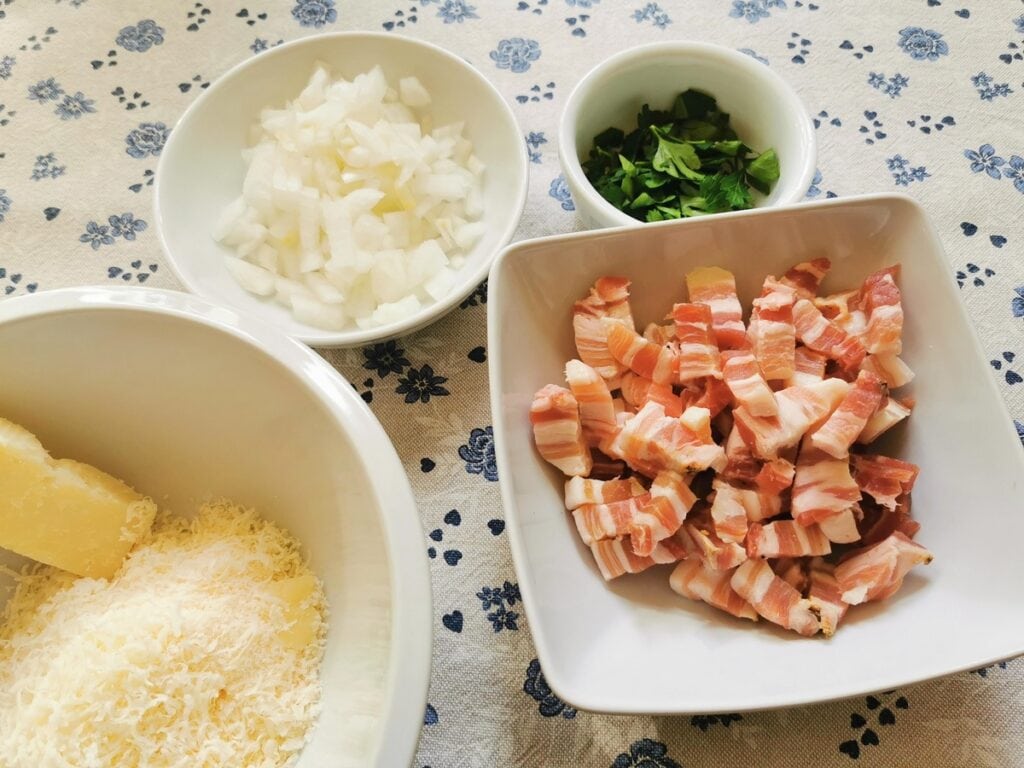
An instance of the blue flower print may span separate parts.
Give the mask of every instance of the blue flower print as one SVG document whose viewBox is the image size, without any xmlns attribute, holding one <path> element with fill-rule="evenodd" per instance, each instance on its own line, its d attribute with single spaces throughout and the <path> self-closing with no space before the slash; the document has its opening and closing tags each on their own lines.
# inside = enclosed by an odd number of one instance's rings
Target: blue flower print
<svg viewBox="0 0 1024 768">
<path fill-rule="evenodd" d="M 449 390 L 442 385 L 447 381 L 447 377 L 435 375 L 433 368 L 428 364 L 424 364 L 421 369 L 409 368 L 406 377 L 398 379 L 398 385 L 394 391 L 398 394 L 405 395 L 405 403 L 410 404 L 418 402 L 429 403 L 431 396 L 445 396 L 450 394 Z"/>
<path fill-rule="evenodd" d="M 760 55 L 750 48 L 742 48 L 736 50 L 754 59 L 767 66 L 769 65 L 768 59 Z"/>
<path fill-rule="evenodd" d="M 770 15 L 763 3 L 758 0 L 734 0 L 732 8 L 729 13 L 730 17 L 744 19 L 751 23 L 756 23 L 762 18 L 766 18 Z"/>
<path fill-rule="evenodd" d="M 98 250 L 101 245 L 109 245 L 114 243 L 114 237 L 110 235 L 108 226 L 104 225 L 100 225 L 94 221 L 90 221 L 86 227 L 86 232 L 79 237 L 80 242 L 90 244 L 93 250 Z"/>
<path fill-rule="evenodd" d="M 443 20 L 445 24 L 458 23 L 462 23 L 468 19 L 477 19 L 480 17 L 475 13 L 476 7 L 468 4 L 463 0 L 447 0 L 439 7 L 437 16 Z"/>
<path fill-rule="evenodd" d="M 364 369 L 375 371 L 379 378 L 383 379 L 391 373 L 401 374 L 405 368 L 410 367 L 410 361 L 406 358 L 404 349 L 397 346 L 394 340 L 376 344 L 362 349 L 365 360 L 363 364 Z"/>
<path fill-rule="evenodd" d="M 140 20 L 135 26 L 127 26 L 121 29 L 116 38 L 115 42 L 126 50 L 141 53 L 147 51 L 154 45 L 161 45 L 164 41 L 164 29 L 151 19 Z"/>
<path fill-rule="evenodd" d="M 108 222 L 110 226 L 110 232 L 115 237 L 123 237 L 125 240 L 132 241 L 136 240 L 136 233 L 144 231 L 147 227 L 147 223 L 143 220 L 139 219 L 135 219 L 133 214 L 129 213 L 124 213 L 119 216 L 115 215 L 108 217 Z"/>
<path fill-rule="evenodd" d="M 985 172 L 992 178 L 997 180 L 1001 178 L 1000 166 L 1004 165 L 1006 161 L 1002 157 L 996 156 L 994 147 L 990 144 L 984 144 L 977 151 L 968 149 L 964 151 L 964 156 L 971 161 L 971 170 L 976 173 Z"/>
<path fill-rule="evenodd" d="M 498 474 L 496 464 L 493 431 L 491 425 L 484 428 L 473 428 L 467 443 L 459 447 L 458 454 L 465 463 L 466 471 L 471 474 L 482 474 L 485 479 L 494 482 L 498 480 Z"/>
<path fill-rule="evenodd" d="M 159 155 L 169 135 L 170 131 L 164 123 L 160 122 L 153 123 L 149 122 L 143 122 L 129 132 L 125 138 L 126 148 L 126 153 L 130 156 L 137 159 L 143 159 L 150 155 L 155 156 Z"/>
<path fill-rule="evenodd" d="M 633 743 L 630 747 L 629 753 L 623 753 L 617 756 L 610 768 L 683 768 L 678 762 L 667 756 L 668 750 L 665 744 L 645 737 Z"/>
<path fill-rule="evenodd" d="M 334 23 L 337 19 L 337 13 L 334 0 L 297 0 L 292 10 L 292 16 L 301 26 L 319 28 L 329 23 Z"/>
<path fill-rule="evenodd" d="M 42 103 L 58 100 L 65 92 L 63 88 L 52 77 L 45 80 L 40 81 L 34 85 L 28 87 L 28 99 Z"/>
<path fill-rule="evenodd" d="M 668 15 L 657 2 L 649 2 L 642 7 L 634 11 L 632 15 L 633 19 L 638 23 L 650 22 L 654 26 L 659 29 L 663 30 L 672 23 L 672 19 Z"/>
<path fill-rule="evenodd" d="M 460 308 L 465 309 L 487 303 L 487 281 L 485 280 L 479 285 L 478 285 L 470 295 L 460 303 Z"/>
<path fill-rule="evenodd" d="M 0 189 L 0 223 L 3 223 L 6 215 L 11 210 L 12 202 L 11 198 L 7 194 L 6 189 Z"/>
<path fill-rule="evenodd" d="M 549 189 L 549 196 L 560 202 L 562 209 L 566 211 L 575 211 L 575 206 L 566 182 L 564 176 L 561 174 L 551 181 Z"/>
<path fill-rule="evenodd" d="M 1016 295 L 1012 298 L 1011 307 L 1011 311 L 1014 318 L 1020 318 L 1024 317 L 1024 286 L 1019 286 L 1013 290 Z"/>
<path fill-rule="evenodd" d="M 820 170 L 816 168 L 815 172 L 810 185 L 805 195 L 805 199 L 813 199 L 819 197 L 822 193 L 821 185 L 823 181 L 823 177 Z M 832 191 L 825 191 L 825 197 L 829 199 L 837 197 L 836 193 Z"/>
<path fill-rule="evenodd" d="M 77 119 L 88 113 L 95 113 L 94 101 L 85 97 L 83 93 L 79 91 L 72 95 L 65 95 L 63 101 L 56 107 L 55 112 L 62 120 L 66 120 Z"/>
<path fill-rule="evenodd" d="M 738 714 L 712 714 L 710 715 L 700 715 L 692 716 L 690 722 L 691 726 L 695 727 L 704 732 L 708 731 L 713 725 L 720 724 L 727 728 L 734 722 L 742 721 L 742 716 Z"/>
<path fill-rule="evenodd" d="M 15 66 L 16 60 L 14 57 L 5 55 L 6 56 L 0 57 L 0 80 L 6 80 L 10 78 L 14 64 Z"/>
<path fill-rule="evenodd" d="M 934 61 L 949 53 L 949 48 L 941 33 L 934 30 L 925 30 L 919 27 L 907 27 L 899 31 L 898 46 L 914 60 L 925 60 Z"/>
<path fill-rule="evenodd" d="M 37 181 L 48 178 L 54 179 L 64 174 L 66 170 L 66 166 L 58 164 L 55 154 L 51 152 L 45 155 L 38 155 L 36 159 L 31 176 L 32 181 Z"/>
<path fill-rule="evenodd" d="M 909 78 L 899 73 L 898 73 L 887 79 L 884 73 L 875 72 L 871 72 L 867 81 L 869 85 L 887 95 L 891 98 L 895 98 L 899 96 L 904 88 L 909 84 Z"/>
<path fill-rule="evenodd" d="M 980 97 L 984 101 L 991 101 L 998 97 L 1004 97 L 1013 92 L 1008 83 L 997 84 L 991 76 L 984 72 L 980 72 L 976 75 L 971 77 L 970 80 L 975 87 Z"/>
<path fill-rule="evenodd" d="M 1013 154 L 1008 162 L 1008 167 L 1003 167 L 1002 172 L 1004 177 L 1012 180 L 1017 191 L 1024 194 L 1024 158 Z"/>
<path fill-rule="evenodd" d="M 910 161 L 898 154 L 886 160 L 887 168 L 892 174 L 896 184 L 902 186 L 908 186 L 911 182 L 918 181 L 922 181 L 926 178 L 931 176 L 926 170 L 925 166 L 913 167 L 910 166 Z"/>
<path fill-rule="evenodd" d="M 530 162 L 535 163 L 541 163 L 542 159 L 542 154 L 540 150 L 541 145 L 549 143 L 543 132 L 534 132 L 530 131 L 525 137 L 525 141 L 527 146 Z"/>
<path fill-rule="evenodd" d="M 495 609 L 485 615 L 491 623 L 495 634 L 505 629 L 512 630 L 518 630 L 517 622 L 520 614 L 510 609 L 521 597 L 518 585 L 505 580 L 503 586 L 494 588 L 484 587 L 475 595 L 480 599 L 483 612 Z"/>
<path fill-rule="evenodd" d="M 541 55 L 541 50 L 539 44 L 536 40 L 517 37 L 515 38 L 501 40 L 495 50 L 491 51 L 489 55 L 499 69 L 508 69 L 514 73 L 523 73 L 530 69 L 531 63 L 539 59 Z"/>
<path fill-rule="evenodd" d="M 545 679 L 538 660 L 534 658 L 528 665 L 526 678 L 523 687 L 523 691 L 539 703 L 538 710 L 543 717 L 554 717 L 560 715 L 566 719 L 572 719 L 576 717 L 577 711 L 563 702 L 552 692 Z"/>
</svg>

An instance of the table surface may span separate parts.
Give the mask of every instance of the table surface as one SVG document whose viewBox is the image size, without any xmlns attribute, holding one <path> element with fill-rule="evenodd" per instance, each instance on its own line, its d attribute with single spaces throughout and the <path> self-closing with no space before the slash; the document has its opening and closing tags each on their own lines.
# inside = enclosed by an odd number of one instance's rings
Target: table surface
<svg viewBox="0 0 1024 768">
<path fill-rule="evenodd" d="M 555 145 L 558 116 L 568 93 L 585 72 L 618 49 L 654 41 L 696 37 L 743 50 L 793 83 L 816 122 L 820 165 L 808 198 L 882 191 L 905 191 L 925 204 L 943 239 L 950 265 L 1018 431 L 1024 438 L 1024 4 L 1018 0 L 658 0 L 411 0 L 376 2 L 236 0 L 105 2 L 101 0 L 0 0 L 0 295 L 13 296 L 75 284 L 111 284 L 177 288 L 156 240 L 151 211 L 152 178 L 167 132 L 196 95 L 228 67 L 284 40 L 336 30 L 383 30 L 436 42 L 467 58 L 495 84 L 513 106 L 531 162 L 530 194 L 516 240 L 581 228 L 559 170 Z M 879 695 L 783 711 L 676 718 L 598 716 L 567 707 L 547 690 L 521 607 L 497 489 L 487 392 L 486 289 L 482 288 L 459 309 L 426 330 L 390 344 L 325 354 L 362 394 L 392 437 L 417 493 L 435 595 L 434 670 L 416 766 L 571 766 L 667 768 L 680 765 L 895 766 L 924 765 L 1001 766 L 1024 764 L 1024 663 L 1010 662 Z"/>
</svg>

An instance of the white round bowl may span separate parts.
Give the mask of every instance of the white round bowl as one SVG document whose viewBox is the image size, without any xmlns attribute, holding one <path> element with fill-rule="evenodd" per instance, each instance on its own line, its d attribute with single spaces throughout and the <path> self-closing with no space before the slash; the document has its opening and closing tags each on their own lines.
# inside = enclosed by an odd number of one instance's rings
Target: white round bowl
<svg viewBox="0 0 1024 768">
<path fill-rule="evenodd" d="M 420 329 L 454 308 L 483 281 L 495 256 L 513 235 L 525 204 L 528 176 L 527 154 L 513 113 L 496 89 L 470 64 L 436 46 L 394 35 L 358 32 L 317 35 L 278 46 L 235 66 L 210 86 L 182 115 L 163 149 L 156 174 L 154 203 L 157 232 L 171 268 L 188 290 L 216 302 L 262 318 L 303 342 L 320 347 L 356 346 L 399 336 Z M 443 300 L 426 305 L 411 318 L 371 329 L 325 330 L 296 321 L 289 309 L 245 292 L 226 270 L 223 257 L 234 252 L 214 241 L 212 234 L 222 210 L 241 193 L 245 169 L 241 153 L 248 144 L 249 129 L 265 106 L 282 106 L 304 88 L 318 61 L 328 64 L 334 76 L 352 78 L 379 65 L 390 82 L 414 74 L 431 93 L 433 118 L 436 126 L 461 121 L 475 153 L 486 166 L 483 184 L 485 234 L 468 255 L 452 290 Z"/>
<path fill-rule="evenodd" d="M 813 125 L 796 93 L 779 75 L 751 57 L 721 46 L 691 42 L 666 42 L 634 47 L 611 57 L 586 74 L 571 93 L 563 110 L 558 137 L 559 156 L 565 177 L 578 211 L 589 227 L 599 228 L 643 223 L 616 208 L 596 191 L 585 175 L 580 161 L 587 159 L 595 136 L 610 126 L 631 130 L 643 103 L 654 109 L 668 108 L 678 94 L 692 87 L 715 96 L 721 109 L 730 114 L 732 127 L 747 145 L 760 152 L 773 147 L 780 158 L 780 177 L 766 197 L 755 193 L 755 208 L 795 203 L 803 198 L 811 183 L 816 166 L 816 143 Z"/>
<path fill-rule="evenodd" d="M 323 711 L 297 767 L 391 767 L 410 764 L 423 721 L 431 657 L 431 591 L 419 517 L 403 468 L 382 428 L 349 384 L 315 353 L 265 324 L 182 293 L 130 288 L 83 288 L 46 292 L 0 302 L 0 356 L 6 362 L 0 382 L 0 414 L 34 431 L 53 455 L 88 461 L 121 478 L 175 513 L 190 514 L 205 498 L 224 497 L 253 507 L 294 534 L 304 544 L 311 566 L 323 581 L 331 613 L 322 670 Z M 20 567 L 26 561 L 0 549 L 0 566 Z M 9 578 L 0 575 L 0 608 L 8 596 Z"/>
</svg>

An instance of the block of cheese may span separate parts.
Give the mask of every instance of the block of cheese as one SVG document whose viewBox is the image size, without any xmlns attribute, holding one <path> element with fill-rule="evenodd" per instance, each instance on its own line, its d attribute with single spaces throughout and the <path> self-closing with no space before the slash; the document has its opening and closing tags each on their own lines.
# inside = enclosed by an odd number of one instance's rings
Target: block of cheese
<svg viewBox="0 0 1024 768">
<path fill-rule="evenodd" d="M 319 586 L 314 575 L 308 571 L 298 576 L 272 582 L 269 586 L 271 591 L 284 602 L 284 617 L 289 626 L 279 632 L 279 636 L 286 647 L 299 650 L 309 645 L 315 640 L 321 620 L 321 612 L 319 604 L 315 598 L 319 592 Z"/>
<path fill-rule="evenodd" d="M 31 432 L 0 417 L 0 547 L 81 576 L 109 578 L 118 570 L 129 550 L 151 527 L 156 510 L 155 504 L 119 480 L 91 466 L 68 459 L 54 460 Z"/>
</svg>

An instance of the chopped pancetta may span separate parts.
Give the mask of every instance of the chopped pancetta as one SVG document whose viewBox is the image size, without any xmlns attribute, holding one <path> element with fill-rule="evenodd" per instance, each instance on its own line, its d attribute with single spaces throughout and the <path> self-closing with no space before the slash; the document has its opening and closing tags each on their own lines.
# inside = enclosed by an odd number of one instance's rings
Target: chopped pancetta
<svg viewBox="0 0 1024 768">
<path fill-rule="evenodd" d="M 682 525 L 689 511 L 697 500 L 684 478 L 676 473 L 667 470 L 658 474 L 652 483 L 650 490 L 650 500 L 645 503 L 634 518 L 628 531 L 635 554 L 647 555 L 652 552 L 657 543 L 676 533 Z"/>
<path fill-rule="evenodd" d="M 737 617 L 757 621 L 759 616 L 754 610 L 732 587 L 730 581 L 733 574 L 733 570 L 720 570 L 711 568 L 699 559 L 691 558 L 678 563 L 669 578 L 670 587 L 677 593 L 692 600 L 701 601 L 725 611 Z"/>
<path fill-rule="evenodd" d="M 566 365 L 565 374 L 568 385 L 578 404 L 580 421 L 585 439 L 590 446 L 598 446 L 613 438 L 617 430 L 617 424 L 613 399 L 606 382 L 595 369 L 578 360 L 570 360 Z"/>
<path fill-rule="evenodd" d="M 742 308 L 737 296 L 734 275 L 726 270 L 716 267 L 703 267 L 692 271 L 685 276 L 690 303 L 707 305 L 711 311 L 715 341 L 720 349 L 741 349 L 747 345 L 746 333 L 742 318 Z"/>
<path fill-rule="evenodd" d="M 897 499 L 900 495 L 910 493 L 920 470 L 916 465 L 893 458 L 879 455 L 855 455 L 850 458 L 853 469 L 853 477 L 862 491 L 872 497 L 878 503 L 891 510 L 896 510 Z"/>
<path fill-rule="evenodd" d="M 621 375 L 620 385 L 620 389 L 622 397 L 626 404 L 634 408 L 639 409 L 648 400 L 647 395 L 652 382 L 648 379 L 638 375 L 631 371 L 627 371 Z"/>
<path fill-rule="evenodd" d="M 630 281 L 622 277 L 604 277 L 597 280 L 586 298 L 575 303 L 573 310 L 573 321 L 575 340 L 580 359 L 595 369 L 605 379 L 614 379 L 625 370 L 624 366 L 613 358 L 608 348 L 605 329 L 600 320 L 606 317 L 618 319 L 630 329 L 635 328 L 628 299 Z"/>
<path fill-rule="evenodd" d="M 736 402 L 754 416 L 761 417 L 771 417 L 778 415 L 778 406 L 773 392 L 762 375 L 753 353 L 748 350 L 733 350 L 722 353 L 722 367 L 724 380 Z"/>
<path fill-rule="evenodd" d="M 862 533 L 859 540 L 865 546 L 882 541 L 894 532 L 899 531 L 912 540 L 920 529 L 920 524 L 910 516 L 909 507 L 898 503 L 896 511 L 892 511 L 882 507 L 878 507 L 866 514 L 864 519 L 859 526 Z"/>
<path fill-rule="evenodd" d="M 792 312 L 796 293 L 790 287 L 768 278 L 760 297 L 754 299 L 748 333 L 756 360 L 765 379 L 770 380 L 787 380 L 794 374 L 796 338 Z"/>
<path fill-rule="evenodd" d="M 677 372 L 677 381 L 684 384 L 693 380 L 708 377 L 721 378 L 718 348 L 715 344 L 712 327 L 712 316 L 710 307 L 706 304 L 682 303 L 673 305 L 672 316 L 674 322 L 675 338 L 678 345 Z"/>
<path fill-rule="evenodd" d="M 864 444 L 870 443 L 876 439 L 882 434 L 909 416 L 912 410 L 905 403 L 890 397 L 884 397 L 878 408 L 866 423 L 857 438 L 857 442 Z"/>
<path fill-rule="evenodd" d="M 572 514 L 581 539 L 588 545 L 597 540 L 620 537 L 629 534 L 635 521 L 641 513 L 641 509 L 652 497 L 646 492 L 641 495 L 607 503 L 584 504 L 573 510 Z"/>
<path fill-rule="evenodd" d="M 723 380 L 719 378 L 709 377 L 704 381 L 704 388 L 693 404 L 699 407 L 708 409 L 710 416 L 715 417 L 733 402 L 732 392 Z"/>
<path fill-rule="evenodd" d="M 741 490 L 736 488 L 724 481 L 716 479 L 713 483 L 714 497 L 710 510 L 713 527 L 719 538 L 727 542 L 743 542 L 747 535 L 748 527 L 748 515 L 741 496 Z"/>
<path fill-rule="evenodd" d="M 566 481 L 564 490 L 565 504 L 567 510 L 571 511 L 588 504 L 601 505 L 625 500 L 645 494 L 648 490 L 634 477 L 623 479 L 601 480 L 576 476 Z"/>
<path fill-rule="evenodd" d="M 913 380 L 915 374 L 896 353 L 885 353 L 871 354 L 865 357 L 860 369 L 870 371 L 883 380 L 890 389 L 901 387 Z"/>
<path fill-rule="evenodd" d="M 824 278 L 831 266 L 830 260 L 826 258 L 819 258 L 808 262 L 799 263 L 787 271 L 779 282 L 793 289 L 798 298 L 810 299 L 816 296 L 821 282 Z"/>
<path fill-rule="evenodd" d="M 833 322 L 825 318 L 815 305 L 810 300 L 800 299 L 793 306 L 793 317 L 797 338 L 807 347 L 837 361 L 845 370 L 856 370 L 864 358 L 865 348 L 858 338 L 849 334 Z"/>
<path fill-rule="evenodd" d="M 684 529 L 698 549 L 700 559 L 710 568 L 717 570 L 727 570 L 735 567 L 747 559 L 746 551 L 743 546 L 737 543 L 722 540 L 713 529 L 713 525 L 708 524 L 710 520 L 706 518 L 702 520 L 688 521 L 684 524 Z"/>
<path fill-rule="evenodd" d="M 593 542 L 590 547 L 601 574 L 605 580 L 611 580 L 627 573 L 632 574 L 639 573 L 655 565 L 675 563 L 687 556 L 686 545 L 676 538 L 671 537 L 658 544 L 649 556 L 639 556 L 634 553 L 628 536 L 618 539 L 606 539 Z"/>
<path fill-rule="evenodd" d="M 901 344 L 903 321 L 903 312 L 901 302 L 901 294 L 895 280 L 898 270 L 886 269 L 869 276 L 865 281 L 861 290 L 863 307 L 867 315 L 866 344 L 867 351 L 872 354 L 889 353 L 898 355 L 901 351 Z"/>
<path fill-rule="evenodd" d="M 882 381 L 875 374 L 862 370 L 843 399 L 822 426 L 811 435 L 811 445 L 837 458 L 843 458 L 847 456 L 850 447 L 861 433 L 870 418 L 874 414 L 882 399 L 884 386 Z"/>
<path fill-rule="evenodd" d="M 851 475 L 849 461 L 845 459 L 837 459 L 815 448 L 805 439 L 797 460 L 791 500 L 791 511 L 794 519 L 801 524 L 808 526 L 839 514 L 847 510 L 861 498 L 860 488 Z"/>
<path fill-rule="evenodd" d="M 663 345 L 675 340 L 676 336 L 676 328 L 672 325 L 663 325 L 655 323 L 651 323 L 646 326 L 642 335 L 647 340 L 659 345 Z"/>
<path fill-rule="evenodd" d="M 794 352 L 794 372 L 785 382 L 786 387 L 811 384 L 824 379 L 828 360 L 825 356 L 802 345 L 798 345 Z"/>
<path fill-rule="evenodd" d="M 805 566 L 806 560 L 802 558 L 777 558 L 768 562 L 777 576 L 802 594 L 806 592 L 808 585 L 808 574 Z"/>
<path fill-rule="evenodd" d="M 835 632 L 839 623 L 848 609 L 848 604 L 843 601 L 841 591 L 835 576 L 835 567 L 818 556 L 810 561 L 808 578 L 809 582 L 808 598 L 812 610 L 817 613 L 823 634 L 827 637 L 831 637 Z"/>
<path fill-rule="evenodd" d="M 852 543 L 857 541 L 860 537 L 854 506 L 838 513 L 821 519 L 817 525 L 829 541 L 836 543 Z"/>
<path fill-rule="evenodd" d="M 733 574 L 730 581 L 732 588 L 753 607 L 758 614 L 769 621 L 807 636 L 817 633 L 820 628 L 818 620 L 811 608 L 810 602 L 802 597 L 799 592 L 776 575 L 769 564 L 762 560 L 748 559 L 740 565 Z"/>
<path fill-rule="evenodd" d="M 895 593 L 902 584 L 904 577 L 914 565 L 929 564 L 934 557 L 926 548 L 915 542 L 899 531 L 895 531 L 883 541 L 852 553 L 834 569 L 843 602 L 852 605 L 874 600 L 883 600 Z"/>
<path fill-rule="evenodd" d="M 780 451 L 796 444 L 810 427 L 828 417 L 847 393 L 850 385 L 839 379 L 827 379 L 808 385 L 789 387 L 774 394 L 778 407 L 778 415 L 773 417 L 757 417 L 744 406 L 737 407 L 733 412 L 735 423 L 744 439 L 758 458 L 769 460 L 778 457 Z"/>
<path fill-rule="evenodd" d="M 795 475 L 795 465 L 786 459 L 780 458 L 765 462 L 760 468 L 755 478 L 754 482 L 761 493 L 766 495 L 777 496 L 792 486 Z"/>
<path fill-rule="evenodd" d="M 651 383 L 648 389 L 644 403 L 653 402 L 661 406 L 664 410 L 666 415 L 670 417 L 680 417 L 684 411 L 682 399 L 676 394 L 670 384 Z"/>
<path fill-rule="evenodd" d="M 748 557 L 753 558 L 801 557 L 830 554 L 831 548 L 829 540 L 817 525 L 803 526 L 793 520 L 780 520 L 767 523 L 752 523 L 746 538 L 746 549 Z"/>
<path fill-rule="evenodd" d="M 669 346 L 659 345 L 645 339 L 620 321 L 610 318 L 601 319 L 606 336 L 608 349 L 614 359 L 637 374 L 655 383 L 670 384 L 674 376 L 677 356 Z"/>
<path fill-rule="evenodd" d="M 690 408 L 679 419 L 666 416 L 663 408 L 656 403 L 648 402 L 623 425 L 611 446 L 613 453 L 641 472 L 645 466 L 652 477 L 665 468 L 681 474 L 686 474 L 710 468 L 720 469 L 725 463 L 724 450 L 711 439 L 708 413 L 706 409 Z M 693 411 L 703 412 L 691 414 L 690 419 L 685 418 Z"/>
<path fill-rule="evenodd" d="M 577 401 L 570 391 L 557 385 L 547 385 L 536 392 L 531 406 L 530 417 L 535 442 L 542 457 L 567 475 L 588 476 L 592 467 L 591 454 L 583 435 Z"/>
</svg>

